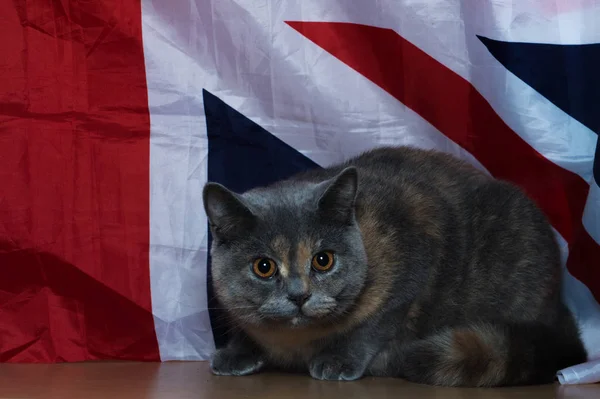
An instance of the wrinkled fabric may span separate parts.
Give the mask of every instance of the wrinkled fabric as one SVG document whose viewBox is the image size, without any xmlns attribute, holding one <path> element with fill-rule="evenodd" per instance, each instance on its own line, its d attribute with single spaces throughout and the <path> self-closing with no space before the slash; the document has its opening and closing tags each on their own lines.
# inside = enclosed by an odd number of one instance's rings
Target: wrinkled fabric
<svg viewBox="0 0 600 399">
<path fill-rule="evenodd" d="M 0 2 L 0 202 L 0 362 L 52 362 L 109 359 L 160 360 L 151 303 L 149 260 L 149 155 L 150 125 L 142 37 L 141 4 L 129 0 L 79 1 L 16 0 Z"/>
<path fill-rule="evenodd" d="M 561 370 L 557 374 L 559 382 L 564 385 L 567 384 L 586 384 L 600 382 L 600 360 L 595 360 Z"/>
</svg>

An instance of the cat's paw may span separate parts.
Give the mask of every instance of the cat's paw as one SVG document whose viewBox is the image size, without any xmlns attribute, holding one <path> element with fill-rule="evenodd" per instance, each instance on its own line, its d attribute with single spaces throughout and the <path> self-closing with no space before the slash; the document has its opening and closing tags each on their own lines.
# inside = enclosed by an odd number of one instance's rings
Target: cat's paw
<svg viewBox="0 0 600 399">
<path fill-rule="evenodd" d="M 341 356 L 331 355 L 322 355 L 312 360 L 309 365 L 309 371 L 311 376 L 316 379 L 325 380 L 350 381 L 360 379 L 363 375 L 365 369 L 362 365 Z"/>
<path fill-rule="evenodd" d="M 241 376 L 253 374 L 259 372 L 265 365 L 265 360 L 261 357 L 255 354 L 241 353 L 228 349 L 219 349 L 213 356 L 210 363 L 211 370 L 215 375 L 224 376 Z"/>
</svg>

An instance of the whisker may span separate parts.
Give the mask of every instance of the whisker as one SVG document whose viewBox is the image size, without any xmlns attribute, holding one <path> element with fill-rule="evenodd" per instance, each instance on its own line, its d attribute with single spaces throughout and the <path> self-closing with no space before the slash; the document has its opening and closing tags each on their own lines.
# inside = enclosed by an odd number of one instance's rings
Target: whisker
<svg viewBox="0 0 600 399">
<path fill-rule="evenodd" d="M 220 335 L 224 336 L 227 335 L 233 332 L 241 331 L 242 330 L 240 326 L 235 325 L 230 328 L 231 329 L 226 330 L 223 334 Z"/>
<path fill-rule="evenodd" d="M 257 306 L 253 306 L 249 305 L 250 306 L 244 306 L 226 307 L 208 307 L 203 309 L 215 310 L 219 310 L 236 309 L 251 309 L 256 307 Z"/>
</svg>

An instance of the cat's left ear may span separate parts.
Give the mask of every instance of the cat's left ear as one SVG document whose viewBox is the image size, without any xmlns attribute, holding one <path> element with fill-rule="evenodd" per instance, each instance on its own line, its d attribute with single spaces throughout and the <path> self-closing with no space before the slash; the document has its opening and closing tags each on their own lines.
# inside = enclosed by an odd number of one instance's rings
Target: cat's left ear
<svg viewBox="0 0 600 399">
<path fill-rule="evenodd" d="M 252 227 L 255 221 L 255 216 L 244 203 L 242 198 L 238 195 L 219 184 L 215 183 L 207 183 L 203 190 L 203 201 L 205 210 L 208 217 L 211 229 L 214 235 L 222 239 L 233 239 L 242 234 Z"/>
<path fill-rule="evenodd" d="M 318 204 L 319 209 L 325 216 L 334 218 L 345 223 L 353 219 L 354 213 L 354 208 L 358 186 L 358 174 L 355 167 L 347 167 L 335 177 L 325 183 L 327 187 L 319 199 Z"/>
</svg>

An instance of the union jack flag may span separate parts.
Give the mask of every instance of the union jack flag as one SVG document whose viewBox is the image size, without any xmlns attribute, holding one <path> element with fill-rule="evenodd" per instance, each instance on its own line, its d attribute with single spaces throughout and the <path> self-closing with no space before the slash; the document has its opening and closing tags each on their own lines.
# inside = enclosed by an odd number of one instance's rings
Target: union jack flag
<svg viewBox="0 0 600 399">
<path fill-rule="evenodd" d="M 450 152 L 494 176 L 517 183 L 540 205 L 553 224 L 564 256 L 565 300 L 579 321 L 590 357 L 600 356 L 600 112 L 600 36 L 596 28 L 600 13 L 599 1 L 477 0 L 380 0 L 376 1 L 308 0 L 289 2 L 270 0 L 90 0 L 20 0 L 0 3 L 0 234 L 0 362 L 53 362 L 97 359 L 206 360 L 225 333 L 215 328 L 218 315 L 211 307 L 209 237 L 200 193 L 206 180 L 216 181 L 238 192 L 272 182 L 308 168 L 324 167 L 380 145 L 408 145 Z"/>
</svg>

